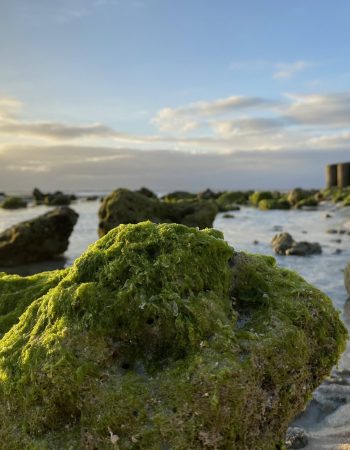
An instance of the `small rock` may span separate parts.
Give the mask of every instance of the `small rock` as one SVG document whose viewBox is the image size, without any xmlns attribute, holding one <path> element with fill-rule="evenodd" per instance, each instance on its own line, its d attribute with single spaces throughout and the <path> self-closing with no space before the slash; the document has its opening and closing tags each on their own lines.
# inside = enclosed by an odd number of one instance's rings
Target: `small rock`
<svg viewBox="0 0 350 450">
<path fill-rule="evenodd" d="M 325 214 L 325 218 L 330 218 L 333 216 L 331 214 L 327 213 Z"/>
<path fill-rule="evenodd" d="M 253 243 L 255 245 L 259 244 L 259 241 L 258 240 L 254 240 Z"/>
<path fill-rule="evenodd" d="M 338 230 L 336 229 L 328 229 L 327 228 L 326 233 L 331 234 L 337 234 L 338 232 Z"/>
<path fill-rule="evenodd" d="M 301 449 L 305 447 L 308 443 L 308 439 L 304 429 L 303 429 L 299 427 L 290 427 L 287 429 L 285 445 L 286 444 L 286 449 Z"/>
<path fill-rule="evenodd" d="M 334 253 L 334 254 L 338 254 L 342 253 L 342 249 L 338 248 L 337 248 Z"/>
<path fill-rule="evenodd" d="M 318 254 L 322 252 L 322 249 L 319 243 L 311 243 L 306 241 L 296 242 L 289 233 L 284 232 L 274 236 L 272 240 L 272 246 L 275 253 L 281 255 L 285 255 L 306 256 L 314 254 Z"/>
</svg>

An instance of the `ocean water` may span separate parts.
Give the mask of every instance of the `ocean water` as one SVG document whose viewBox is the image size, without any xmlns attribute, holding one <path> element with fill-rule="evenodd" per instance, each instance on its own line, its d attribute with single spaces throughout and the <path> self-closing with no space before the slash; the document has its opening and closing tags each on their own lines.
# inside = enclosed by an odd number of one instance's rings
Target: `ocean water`
<svg viewBox="0 0 350 450">
<path fill-rule="evenodd" d="M 297 271 L 308 281 L 322 290 L 330 296 L 335 306 L 341 313 L 346 325 L 350 327 L 350 305 L 343 281 L 343 270 L 350 259 L 350 234 L 328 234 L 327 229 L 344 229 L 350 232 L 350 208 L 338 208 L 333 205 L 326 204 L 320 206 L 317 210 L 261 211 L 255 208 L 242 207 L 240 211 L 233 211 L 234 218 L 224 218 L 222 214 L 218 214 L 213 226 L 222 231 L 226 239 L 236 250 L 273 255 L 270 243 L 274 235 L 281 231 L 288 231 L 295 240 L 307 240 L 313 242 L 319 242 L 322 246 L 322 254 L 308 257 L 288 256 L 276 256 L 278 264 Z M 297 418 L 296 424 L 305 428 L 309 436 L 309 444 L 306 449 L 336 449 L 338 445 L 350 444 L 350 353 L 348 349 L 343 356 L 338 368 L 334 370 L 332 378 L 324 383 L 316 392 L 312 401 L 304 414 Z M 69 247 L 64 257 L 53 262 L 36 264 L 10 269 L 2 269 L 14 273 L 18 272 L 24 275 L 58 267 L 67 267 L 92 243 L 97 239 L 98 215 L 99 201 L 86 201 L 81 199 L 71 205 L 79 214 L 79 219 L 71 236 Z M 16 223 L 42 214 L 51 208 L 44 206 L 30 206 L 26 209 L 10 211 L 0 209 L 0 231 Z M 331 219 L 326 217 L 327 213 L 332 215 Z"/>
</svg>

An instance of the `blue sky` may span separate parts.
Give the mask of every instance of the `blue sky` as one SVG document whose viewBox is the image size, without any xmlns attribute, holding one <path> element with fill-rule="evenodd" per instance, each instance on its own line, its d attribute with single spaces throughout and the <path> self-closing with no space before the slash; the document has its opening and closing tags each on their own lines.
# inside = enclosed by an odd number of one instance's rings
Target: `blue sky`
<svg viewBox="0 0 350 450">
<path fill-rule="evenodd" d="M 112 164 L 117 170 L 122 158 L 134 161 L 135 166 L 147 156 L 153 177 L 149 180 L 140 174 L 134 180 L 133 165 L 124 169 L 122 182 L 132 187 L 147 180 L 154 189 L 171 189 L 179 182 L 188 189 L 211 185 L 221 188 L 257 187 L 291 187 L 301 180 L 287 170 L 285 161 L 292 159 L 296 167 L 305 163 L 314 174 L 303 181 L 307 185 L 322 186 L 324 164 L 347 156 L 346 150 L 350 148 L 350 64 L 348 45 L 350 41 L 350 2 L 343 0 L 256 1 L 162 0 L 11 0 L 0 5 L 0 179 L 11 188 L 27 189 L 36 181 L 48 187 L 58 185 L 63 173 L 71 176 L 64 181 L 73 188 L 115 187 L 116 180 L 106 175 Z M 220 167 L 213 167 L 216 177 L 200 169 L 205 158 L 215 154 L 227 159 L 227 164 L 231 164 L 233 177 L 244 172 L 246 177 L 235 184 L 220 173 Z M 174 153 L 180 167 L 192 158 L 197 168 L 180 180 L 175 178 L 170 166 Z M 241 162 L 245 154 L 263 168 L 257 180 L 251 169 Z M 157 179 L 159 159 L 163 161 L 162 171 L 169 172 L 169 178 Z M 96 163 L 96 173 L 104 170 L 100 166 L 105 161 L 106 176 L 94 177 L 92 163 Z M 279 164 L 260 164 L 268 160 Z M 76 164 L 78 154 L 81 165 Z"/>
</svg>

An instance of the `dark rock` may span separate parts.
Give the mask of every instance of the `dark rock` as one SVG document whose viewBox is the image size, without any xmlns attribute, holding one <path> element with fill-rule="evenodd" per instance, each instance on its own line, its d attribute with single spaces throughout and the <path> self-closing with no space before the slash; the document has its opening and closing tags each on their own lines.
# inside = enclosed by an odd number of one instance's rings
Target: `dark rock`
<svg viewBox="0 0 350 450">
<path fill-rule="evenodd" d="M 1 208 L 8 209 L 15 209 L 26 208 L 27 206 L 27 201 L 20 197 L 13 196 L 11 197 L 6 197 L 0 205 Z"/>
<path fill-rule="evenodd" d="M 196 194 L 185 191 L 175 191 L 167 194 L 162 197 L 161 196 L 161 200 L 171 202 L 176 201 L 196 199 L 197 195 Z"/>
<path fill-rule="evenodd" d="M 291 427 L 287 429 L 285 444 L 287 449 L 301 449 L 305 447 L 308 443 L 308 439 L 304 429 L 303 429 L 299 427 Z"/>
<path fill-rule="evenodd" d="M 272 240 L 272 246 L 275 253 L 281 255 L 285 255 L 306 256 L 314 254 L 318 254 L 322 252 L 322 249 L 319 243 L 312 243 L 304 241 L 296 242 L 289 233 L 284 232 L 274 236 Z"/>
<path fill-rule="evenodd" d="M 143 187 L 136 191 L 134 191 L 149 198 L 157 199 L 158 198 L 156 194 L 152 191 L 149 189 L 145 187 Z"/>
<path fill-rule="evenodd" d="M 234 215 L 229 213 L 226 213 L 221 217 L 229 219 L 231 218 L 234 218 L 235 216 Z"/>
<path fill-rule="evenodd" d="M 62 254 L 67 249 L 69 242 L 69 237 L 78 218 L 78 213 L 67 207 L 59 207 L 45 214 L 33 219 L 16 224 L 4 231 L 0 235 L 0 266 L 11 266 L 33 262 L 46 260 Z"/>
<path fill-rule="evenodd" d="M 148 198 L 143 195 L 124 189 L 118 189 L 106 197 L 102 203 L 99 212 L 100 223 L 99 224 L 99 232 L 100 236 L 104 235 L 110 230 L 120 224 L 137 223 L 147 220 L 157 223 L 177 223 L 202 228 L 211 227 L 218 211 L 215 202 L 208 200 L 193 200 L 161 201 L 157 199 Z"/>
<path fill-rule="evenodd" d="M 60 191 L 57 191 L 53 193 L 45 193 L 41 192 L 38 188 L 35 188 L 32 194 L 36 204 L 45 204 L 48 206 L 60 206 L 69 205 L 72 200 L 76 200 L 76 196 L 74 194 L 72 195 L 65 194 Z"/>
<path fill-rule="evenodd" d="M 221 192 L 217 193 L 216 193 L 209 189 L 207 189 L 203 191 L 198 193 L 197 196 L 199 199 L 210 200 L 215 200 L 222 194 Z"/>
</svg>

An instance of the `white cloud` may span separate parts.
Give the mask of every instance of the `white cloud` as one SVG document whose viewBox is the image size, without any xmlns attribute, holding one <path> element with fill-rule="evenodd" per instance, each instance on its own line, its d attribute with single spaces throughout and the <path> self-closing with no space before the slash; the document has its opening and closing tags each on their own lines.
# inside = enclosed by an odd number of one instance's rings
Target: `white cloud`
<svg viewBox="0 0 350 450">
<path fill-rule="evenodd" d="M 313 64 L 307 61 L 301 60 L 290 63 L 281 63 L 277 64 L 277 68 L 278 70 L 273 74 L 273 78 L 278 79 L 285 79 L 290 78 L 296 74 L 312 66 Z"/>
</svg>

